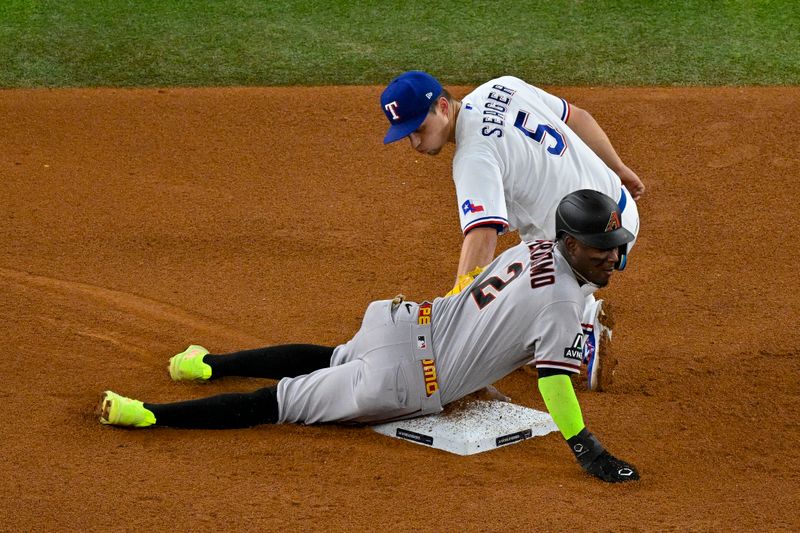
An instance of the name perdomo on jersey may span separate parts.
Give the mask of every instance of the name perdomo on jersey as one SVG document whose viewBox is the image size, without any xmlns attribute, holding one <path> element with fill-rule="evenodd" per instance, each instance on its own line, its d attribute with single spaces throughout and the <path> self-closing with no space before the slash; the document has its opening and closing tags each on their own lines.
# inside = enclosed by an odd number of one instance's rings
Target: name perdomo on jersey
<svg viewBox="0 0 800 533">
<path fill-rule="evenodd" d="M 556 242 L 552 241 L 537 240 L 533 242 L 529 245 L 531 265 L 530 270 L 531 287 L 535 289 L 556 283 L 555 282 L 555 270 L 553 250 Z"/>
</svg>

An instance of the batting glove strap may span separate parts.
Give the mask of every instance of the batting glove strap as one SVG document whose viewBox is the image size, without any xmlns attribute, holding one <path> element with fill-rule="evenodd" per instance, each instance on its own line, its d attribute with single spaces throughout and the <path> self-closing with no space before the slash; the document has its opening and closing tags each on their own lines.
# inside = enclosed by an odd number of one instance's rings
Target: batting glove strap
<svg viewBox="0 0 800 533">
<path fill-rule="evenodd" d="M 615 457 L 605 450 L 598 440 L 588 429 L 584 427 L 579 434 L 567 440 L 578 462 L 584 471 L 604 481 L 613 483 L 638 480 L 639 474 L 634 466 Z"/>
<path fill-rule="evenodd" d="M 584 427 L 578 434 L 567 440 L 567 442 L 581 467 L 586 470 L 589 465 L 603 453 L 605 449 L 595 436 Z"/>
</svg>

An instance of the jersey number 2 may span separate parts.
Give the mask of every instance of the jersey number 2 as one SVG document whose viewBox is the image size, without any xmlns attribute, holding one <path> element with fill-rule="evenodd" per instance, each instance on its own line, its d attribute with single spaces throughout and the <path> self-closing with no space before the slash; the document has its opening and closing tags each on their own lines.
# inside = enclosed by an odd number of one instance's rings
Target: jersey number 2
<svg viewBox="0 0 800 533">
<path fill-rule="evenodd" d="M 551 146 L 547 147 L 547 152 L 556 156 L 562 156 L 566 150 L 567 146 L 563 134 L 553 127 L 547 124 L 541 124 L 537 125 L 536 129 L 532 130 L 527 127 L 526 123 L 530 115 L 527 111 L 520 110 L 517 115 L 514 126 L 523 132 L 525 135 L 543 145 L 545 138 L 549 135 L 553 140 L 555 144 Z"/>
<path fill-rule="evenodd" d="M 507 272 L 512 275 L 508 279 L 504 280 L 497 276 L 493 276 L 485 280 L 471 290 L 471 293 L 479 309 L 482 309 L 496 299 L 496 295 L 491 293 L 487 293 L 486 289 L 491 287 L 497 291 L 501 291 L 506 285 L 519 276 L 523 269 L 522 263 L 514 263 L 508 266 Z"/>
</svg>

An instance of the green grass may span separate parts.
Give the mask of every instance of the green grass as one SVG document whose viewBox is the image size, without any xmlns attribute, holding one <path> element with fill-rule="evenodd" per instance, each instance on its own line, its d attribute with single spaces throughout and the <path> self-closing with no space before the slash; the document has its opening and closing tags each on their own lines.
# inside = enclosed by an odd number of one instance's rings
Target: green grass
<svg viewBox="0 0 800 533">
<path fill-rule="evenodd" d="M 800 85 L 800 3 L 796 0 L 661 1 L 559 0 L 533 2 L 507 0 L 464 2 L 373 1 L 203 0 L 0 0 L 0 87 L 127 86 L 182 86 L 383 84 L 402 70 L 416 68 L 430 71 L 447 84 L 470 84 L 509 72 L 540 84 L 590 85 Z"/>
</svg>

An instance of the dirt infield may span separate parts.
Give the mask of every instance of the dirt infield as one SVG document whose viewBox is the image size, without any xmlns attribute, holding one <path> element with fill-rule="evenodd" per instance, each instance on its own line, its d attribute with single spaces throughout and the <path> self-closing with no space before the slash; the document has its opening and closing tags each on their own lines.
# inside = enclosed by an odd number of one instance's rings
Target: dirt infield
<svg viewBox="0 0 800 533">
<path fill-rule="evenodd" d="M 800 179 L 800 88 L 644 89 L 550 88 L 594 114 L 631 167 L 645 180 L 649 190 L 639 204 L 643 229 L 627 270 L 602 295 L 615 305 L 617 366 L 614 383 L 606 393 L 578 392 L 586 422 L 609 448 L 640 467 L 642 482 L 611 487 L 582 474 L 558 434 L 463 458 L 380 436 L 366 428 L 281 426 L 229 431 L 125 430 L 100 426 L 92 410 L 105 388 L 146 400 L 165 401 L 260 387 L 260 380 L 232 379 L 207 385 L 172 384 L 165 369 L 168 357 L 194 341 L 218 352 L 283 342 L 340 343 L 354 334 L 368 302 L 401 293 L 417 301 L 448 291 L 459 255 L 460 236 L 448 152 L 437 158 L 414 155 L 405 143 L 383 147 L 384 119 L 376 106 L 380 87 L 337 88 L 0 91 L 0 333 L 2 337 L 0 531 L 250 531 L 305 530 L 496 531 L 799 531 L 800 350 L 797 346 L 798 183 Z M 521 370 L 497 384 L 518 403 L 543 409 L 534 378 Z"/>
</svg>

